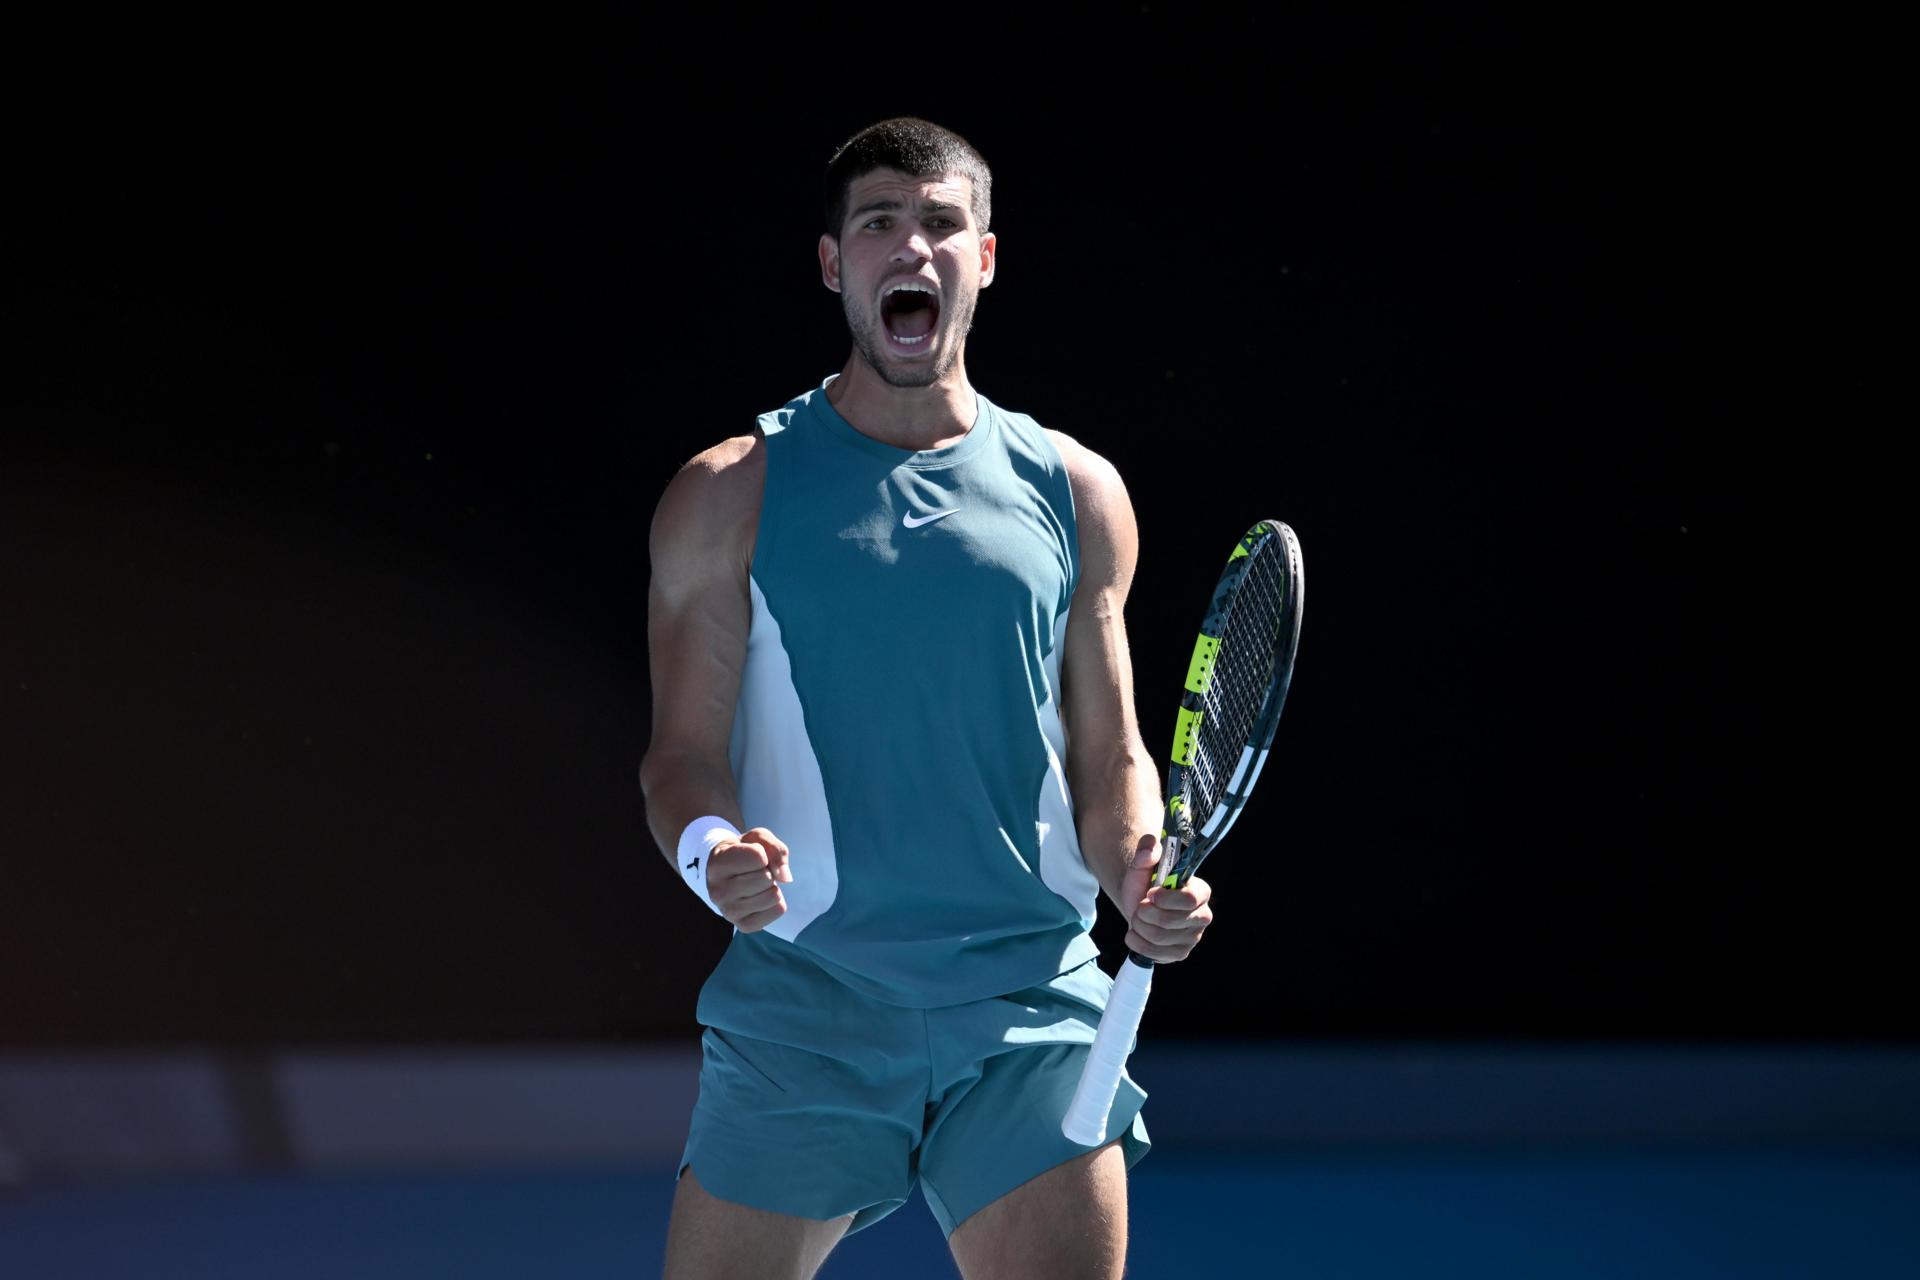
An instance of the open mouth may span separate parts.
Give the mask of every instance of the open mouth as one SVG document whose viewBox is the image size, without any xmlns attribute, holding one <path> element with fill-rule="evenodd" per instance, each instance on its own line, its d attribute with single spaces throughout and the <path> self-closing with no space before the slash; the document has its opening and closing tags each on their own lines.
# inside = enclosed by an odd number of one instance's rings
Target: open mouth
<svg viewBox="0 0 1920 1280">
<path fill-rule="evenodd" d="M 924 344 L 936 328 L 940 313 L 939 296 L 930 285 L 916 280 L 907 280 L 888 286 L 881 300 L 881 320 L 888 335 L 898 346 L 910 348 Z"/>
</svg>

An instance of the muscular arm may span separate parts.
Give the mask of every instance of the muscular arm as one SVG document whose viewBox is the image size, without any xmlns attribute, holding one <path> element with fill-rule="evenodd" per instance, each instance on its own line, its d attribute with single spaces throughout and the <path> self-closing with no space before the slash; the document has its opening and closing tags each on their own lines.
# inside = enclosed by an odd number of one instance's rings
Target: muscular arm
<svg viewBox="0 0 1920 1280">
<path fill-rule="evenodd" d="M 1158 775 L 1140 737 L 1134 709 L 1131 662 L 1122 612 L 1137 562 L 1138 534 L 1132 506 L 1122 481 L 1110 463 L 1061 433 L 1049 433 L 1065 461 L 1072 487 L 1080 543 L 1081 577 L 1072 606 L 1063 663 L 1063 705 L 1068 747 L 1066 764 L 1083 855 L 1104 891 L 1129 922 L 1126 944 L 1140 955 L 1161 963 L 1185 958 L 1211 919 L 1209 887 L 1196 877 L 1182 890 L 1148 889 L 1152 867 L 1157 861 L 1162 809 Z"/>
<path fill-rule="evenodd" d="M 765 468 L 763 446 L 755 437 L 739 437 L 700 454 L 674 477 L 658 505 L 650 536 L 651 581 L 648 603 L 648 634 L 653 695 L 652 737 L 640 773 L 650 831 L 669 864 L 676 864 L 679 835 L 695 818 L 718 815 L 738 828 L 743 820 L 727 750 L 743 671 L 751 616 L 748 578 Z M 775 880 L 788 880 L 786 847 L 771 833 L 757 827 L 712 850 L 707 867 L 709 891 L 727 919 L 745 930 L 763 927 L 786 910 Z"/>
</svg>

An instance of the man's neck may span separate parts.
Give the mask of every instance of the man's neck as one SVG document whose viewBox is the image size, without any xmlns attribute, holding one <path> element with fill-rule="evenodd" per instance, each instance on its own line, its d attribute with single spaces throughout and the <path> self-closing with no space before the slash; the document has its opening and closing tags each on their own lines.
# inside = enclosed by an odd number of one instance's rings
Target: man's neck
<svg viewBox="0 0 1920 1280">
<path fill-rule="evenodd" d="M 971 430 L 978 412 L 977 399 L 960 362 L 946 379 L 927 387 L 897 387 L 885 382 L 855 351 L 840 374 L 825 388 L 829 404 L 860 433 L 890 446 L 913 451 L 931 450 L 955 444 Z"/>
</svg>

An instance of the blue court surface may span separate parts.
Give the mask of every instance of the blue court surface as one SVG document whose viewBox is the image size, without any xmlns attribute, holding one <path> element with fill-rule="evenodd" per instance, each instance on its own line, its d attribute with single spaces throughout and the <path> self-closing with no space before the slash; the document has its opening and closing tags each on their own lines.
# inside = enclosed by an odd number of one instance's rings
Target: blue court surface
<svg viewBox="0 0 1920 1280">
<path fill-rule="evenodd" d="M 1839 1146 L 1756 1150 L 1455 1148 L 1157 1150 L 1134 1172 L 1131 1277 L 1527 1278 L 1903 1278 L 1920 1275 L 1920 1151 Z M 272 1280 L 567 1277 L 629 1280 L 658 1273 L 671 1188 L 671 1167 L 604 1166 L 542 1171 L 205 1177 L 0 1191 L 0 1275 L 10 1280 Z M 930 1216 L 917 1197 L 885 1221 L 845 1241 L 821 1274 L 835 1280 L 956 1274 Z"/>
</svg>

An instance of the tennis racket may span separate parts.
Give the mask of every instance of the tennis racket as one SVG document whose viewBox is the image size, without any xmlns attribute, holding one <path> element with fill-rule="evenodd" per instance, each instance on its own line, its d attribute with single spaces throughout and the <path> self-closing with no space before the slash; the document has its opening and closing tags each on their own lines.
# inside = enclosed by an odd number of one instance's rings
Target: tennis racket
<svg viewBox="0 0 1920 1280">
<path fill-rule="evenodd" d="M 1263 768 L 1289 687 L 1300 630 L 1304 589 L 1303 559 L 1295 533 L 1280 521 L 1262 520 L 1238 542 L 1216 587 L 1191 659 L 1177 720 L 1168 773 L 1161 860 L 1155 873 L 1160 887 L 1181 888 L 1232 827 Z M 1150 992 L 1154 963 L 1130 951 L 1118 975 L 1061 1131 L 1082 1146 L 1097 1146 L 1104 1138 L 1111 1107 Z"/>
</svg>

